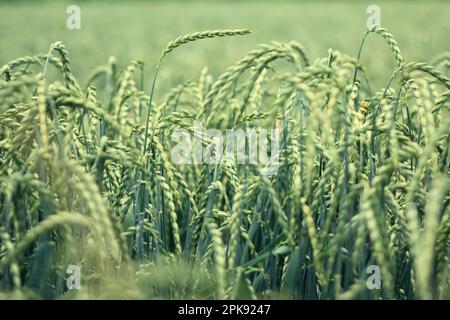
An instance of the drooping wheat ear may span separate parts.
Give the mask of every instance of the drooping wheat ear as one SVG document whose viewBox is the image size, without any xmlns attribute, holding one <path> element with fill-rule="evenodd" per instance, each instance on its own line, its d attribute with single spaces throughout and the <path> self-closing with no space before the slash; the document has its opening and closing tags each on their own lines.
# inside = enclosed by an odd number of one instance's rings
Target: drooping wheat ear
<svg viewBox="0 0 450 320">
<path fill-rule="evenodd" d="M 421 71 L 428 74 L 433 77 L 440 82 L 448 89 L 450 89 L 450 81 L 443 73 L 438 70 L 434 66 L 421 62 L 410 62 L 408 63 L 403 65 L 402 67 L 399 71 L 411 72 L 416 71 Z"/>
<path fill-rule="evenodd" d="M 0 76 L 5 76 L 6 81 L 10 81 L 12 77 L 14 69 L 22 65 L 26 65 L 26 66 L 34 64 L 42 64 L 42 63 L 41 59 L 37 56 L 24 56 L 11 61 L 4 65 L 0 68 Z"/>
<path fill-rule="evenodd" d="M 376 33 L 383 37 L 387 42 L 389 46 L 393 52 L 396 60 L 397 68 L 401 66 L 404 60 L 401 54 L 400 49 L 392 34 L 389 33 L 386 28 L 381 28 L 377 26 L 373 26 L 373 27 L 367 30 L 364 35 L 361 41 L 358 52 L 356 62 L 358 65 L 360 60 L 364 44 L 367 37 L 370 33 Z M 357 77 L 358 69 L 359 68 L 355 67 L 353 82 L 355 82 Z"/>
<path fill-rule="evenodd" d="M 187 43 L 195 41 L 209 38 L 224 37 L 242 35 L 246 35 L 252 32 L 248 29 L 237 29 L 233 30 L 212 30 L 197 32 L 192 33 L 181 36 L 174 40 L 170 42 L 163 51 L 159 61 L 163 60 L 165 56 L 176 48 Z"/>
<path fill-rule="evenodd" d="M 368 32 L 378 33 L 381 36 L 386 40 L 394 55 L 397 63 L 397 66 L 400 66 L 404 60 L 401 54 L 400 48 L 399 48 L 398 44 L 391 33 L 389 33 L 387 29 L 378 27 L 379 26 L 375 26 L 368 30 Z"/>
<path fill-rule="evenodd" d="M 63 65 L 59 57 L 49 56 L 48 58 L 48 54 L 39 54 L 35 56 L 26 56 L 18 58 L 9 62 L 0 68 L 0 76 L 4 74 L 8 78 L 8 72 L 10 77 L 14 70 L 21 66 L 38 65 L 43 65 L 43 62 L 47 60 L 59 69 L 62 70 Z"/>
<path fill-rule="evenodd" d="M 63 68 L 63 76 L 66 83 L 66 86 L 70 87 L 80 92 L 80 88 L 75 78 L 72 73 L 70 66 L 69 54 L 65 46 L 62 42 L 58 41 L 58 42 L 53 43 L 51 48 L 59 53 L 62 62 Z"/>
<path fill-rule="evenodd" d="M 310 65 L 310 61 L 307 54 L 305 49 L 302 45 L 295 41 L 293 41 L 288 44 L 292 47 L 293 51 L 294 50 L 300 55 L 303 60 L 305 67 L 308 67 Z"/>
</svg>

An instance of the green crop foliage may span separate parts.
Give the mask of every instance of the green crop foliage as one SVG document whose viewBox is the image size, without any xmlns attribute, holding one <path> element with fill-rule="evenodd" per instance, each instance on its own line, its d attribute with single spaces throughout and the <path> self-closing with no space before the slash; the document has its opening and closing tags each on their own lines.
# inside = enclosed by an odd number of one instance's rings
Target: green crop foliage
<svg viewBox="0 0 450 320">
<path fill-rule="evenodd" d="M 198 78 L 166 89 L 159 76 L 174 55 L 183 55 L 183 47 L 205 42 L 217 43 L 226 40 L 214 38 L 233 37 L 237 43 L 253 36 L 249 29 L 211 30 L 186 34 L 168 43 L 155 67 L 136 60 L 122 69 L 114 57 L 92 70 L 84 82 L 76 78 L 69 47 L 59 41 L 51 44 L 47 53 L 20 57 L 0 66 L 0 298 L 86 299 L 93 298 L 150 299 L 154 298 L 181 299 L 450 299 L 449 257 L 450 253 L 450 81 L 447 77 L 450 55 L 446 52 L 427 62 L 406 59 L 394 36 L 386 29 L 375 27 L 361 33 L 359 52 L 356 57 L 329 48 L 326 57 L 309 56 L 306 47 L 294 41 L 267 43 L 254 48 L 216 77 L 203 70 Z M 262 165 L 249 163 L 177 164 L 171 161 L 172 133 L 180 127 L 194 134 L 194 120 L 223 132 L 230 127 L 242 129 L 280 128 L 281 142 L 278 173 L 270 176 L 261 174 Z M 380 91 L 372 84 L 370 70 L 364 64 L 365 46 L 376 38 L 384 42 L 387 50 L 377 58 L 393 65 Z M 81 267 L 81 290 L 68 290 L 66 283 L 68 265 Z M 381 268 L 381 289 L 370 289 L 367 284 L 369 265 Z M 204 135 L 195 137 L 202 146 L 210 146 L 213 141 Z M 144 81 L 150 70 L 151 82 Z"/>
</svg>

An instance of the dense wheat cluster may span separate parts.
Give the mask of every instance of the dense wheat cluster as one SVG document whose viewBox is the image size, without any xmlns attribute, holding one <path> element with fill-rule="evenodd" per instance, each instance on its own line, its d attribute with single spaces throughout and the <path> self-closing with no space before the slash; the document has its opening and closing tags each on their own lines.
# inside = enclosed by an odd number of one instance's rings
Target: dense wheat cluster
<svg viewBox="0 0 450 320">
<path fill-rule="evenodd" d="M 18 58 L 0 68 L 0 290 L 2 298 L 149 298 L 268 299 L 277 297 L 303 299 L 373 299 L 450 298 L 449 250 L 450 246 L 449 172 L 450 158 L 450 81 L 445 77 L 450 57 L 447 53 L 428 63 L 405 61 L 393 36 L 383 28 L 372 28 L 365 33 L 357 58 L 330 49 L 327 57 L 312 59 L 298 42 L 265 44 L 252 51 L 214 80 L 204 68 L 198 80 L 186 82 L 170 90 L 160 102 L 153 96 L 158 90 L 158 70 L 164 68 L 165 57 L 187 43 L 207 38 L 246 35 L 249 30 L 224 30 L 193 33 L 176 39 L 164 49 L 151 86 L 143 83 L 143 74 L 153 70 L 137 60 L 121 71 L 113 58 L 93 71 L 87 82 L 80 84 L 71 71 L 68 49 L 60 41 L 52 44 L 48 53 Z M 229 128 L 277 128 L 281 129 L 280 167 L 275 175 L 262 175 L 260 165 L 234 163 L 178 165 L 171 161 L 172 131 L 182 128 L 194 134 L 193 121 L 223 131 Z M 369 35 L 384 37 L 393 55 L 396 67 L 387 77 L 385 89 L 371 88 L 368 72 L 359 59 Z M 69 265 L 81 266 L 81 290 L 67 290 L 66 270 Z M 380 267 L 382 287 L 371 291 L 366 284 L 370 264 Z M 195 136 L 206 148 L 213 142 L 202 136 Z"/>
</svg>

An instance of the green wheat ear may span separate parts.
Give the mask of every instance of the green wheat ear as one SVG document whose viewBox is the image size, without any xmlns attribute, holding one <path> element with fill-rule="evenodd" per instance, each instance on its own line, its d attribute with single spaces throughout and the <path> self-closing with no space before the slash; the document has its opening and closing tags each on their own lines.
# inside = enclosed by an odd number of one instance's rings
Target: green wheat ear
<svg viewBox="0 0 450 320">
<path fill-rule="evenodd" d="M 230 30 L 226 29 L 224 30 L 210 30 L 199 32 L 190 33 L 179 37 L 169 43 L 163 51 L 159 60 L 161 62 L 165 56 L 178 47 L 187 43 L 204 39 L 212 38 L 225 37 L 244 35 L 251 33 L 252 31 L 248 29 L 238 29 Z"/>
</svg>

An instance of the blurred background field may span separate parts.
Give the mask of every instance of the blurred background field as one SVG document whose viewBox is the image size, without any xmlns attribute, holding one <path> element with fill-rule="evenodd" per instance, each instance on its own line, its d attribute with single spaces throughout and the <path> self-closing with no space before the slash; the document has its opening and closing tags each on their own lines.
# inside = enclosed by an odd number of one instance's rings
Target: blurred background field
<svg viewBox="0 0 450 320">
<path fill-rule="evenodd" d="M 21 56 L 47 52 L 50 43 L 61 40 L 68 47 L 75 76 L 83 81 L 94 67 L 107 62 L 109 56 L 115 56 L 120 66 L 124 67 L 132 60 L 143 60 L 146 66 L 146 78 L 148 79 L 162 49 L 168 41 L 186 33 L 207 29 L 250 28 L 255 32 L 250 36 L 208 41 L 188 45 L 170 56 L 161 71 L 159 83 L 161 91 L 187 80 L 196 78 L 205 65 L 214 76 L 219 74 L 260 43 L 295 40 L 303 44 L 312 59 L 326 56 L 329 47 L 355 56 L 366 25 L 368 4 L 378 4 L 381 9 L 381 24 L 395 36 L 406 59 L 429 61 L 438 54 L 448 50 L 450 27 L 447 21 L 450 10 L 450 1 L 424 1 L 334 1 L 107 1 L 0 1 L 0 65 Z M 369 69 L 376 87 L 383 86 L 394 65 L 387 47 L 379 37 L 371 37 L 364 50 L 363 61 Z M 81 7 L 81 30 L 70 30 L 66 28 L 67 6 L 75 3 Z"/>
</svg>

